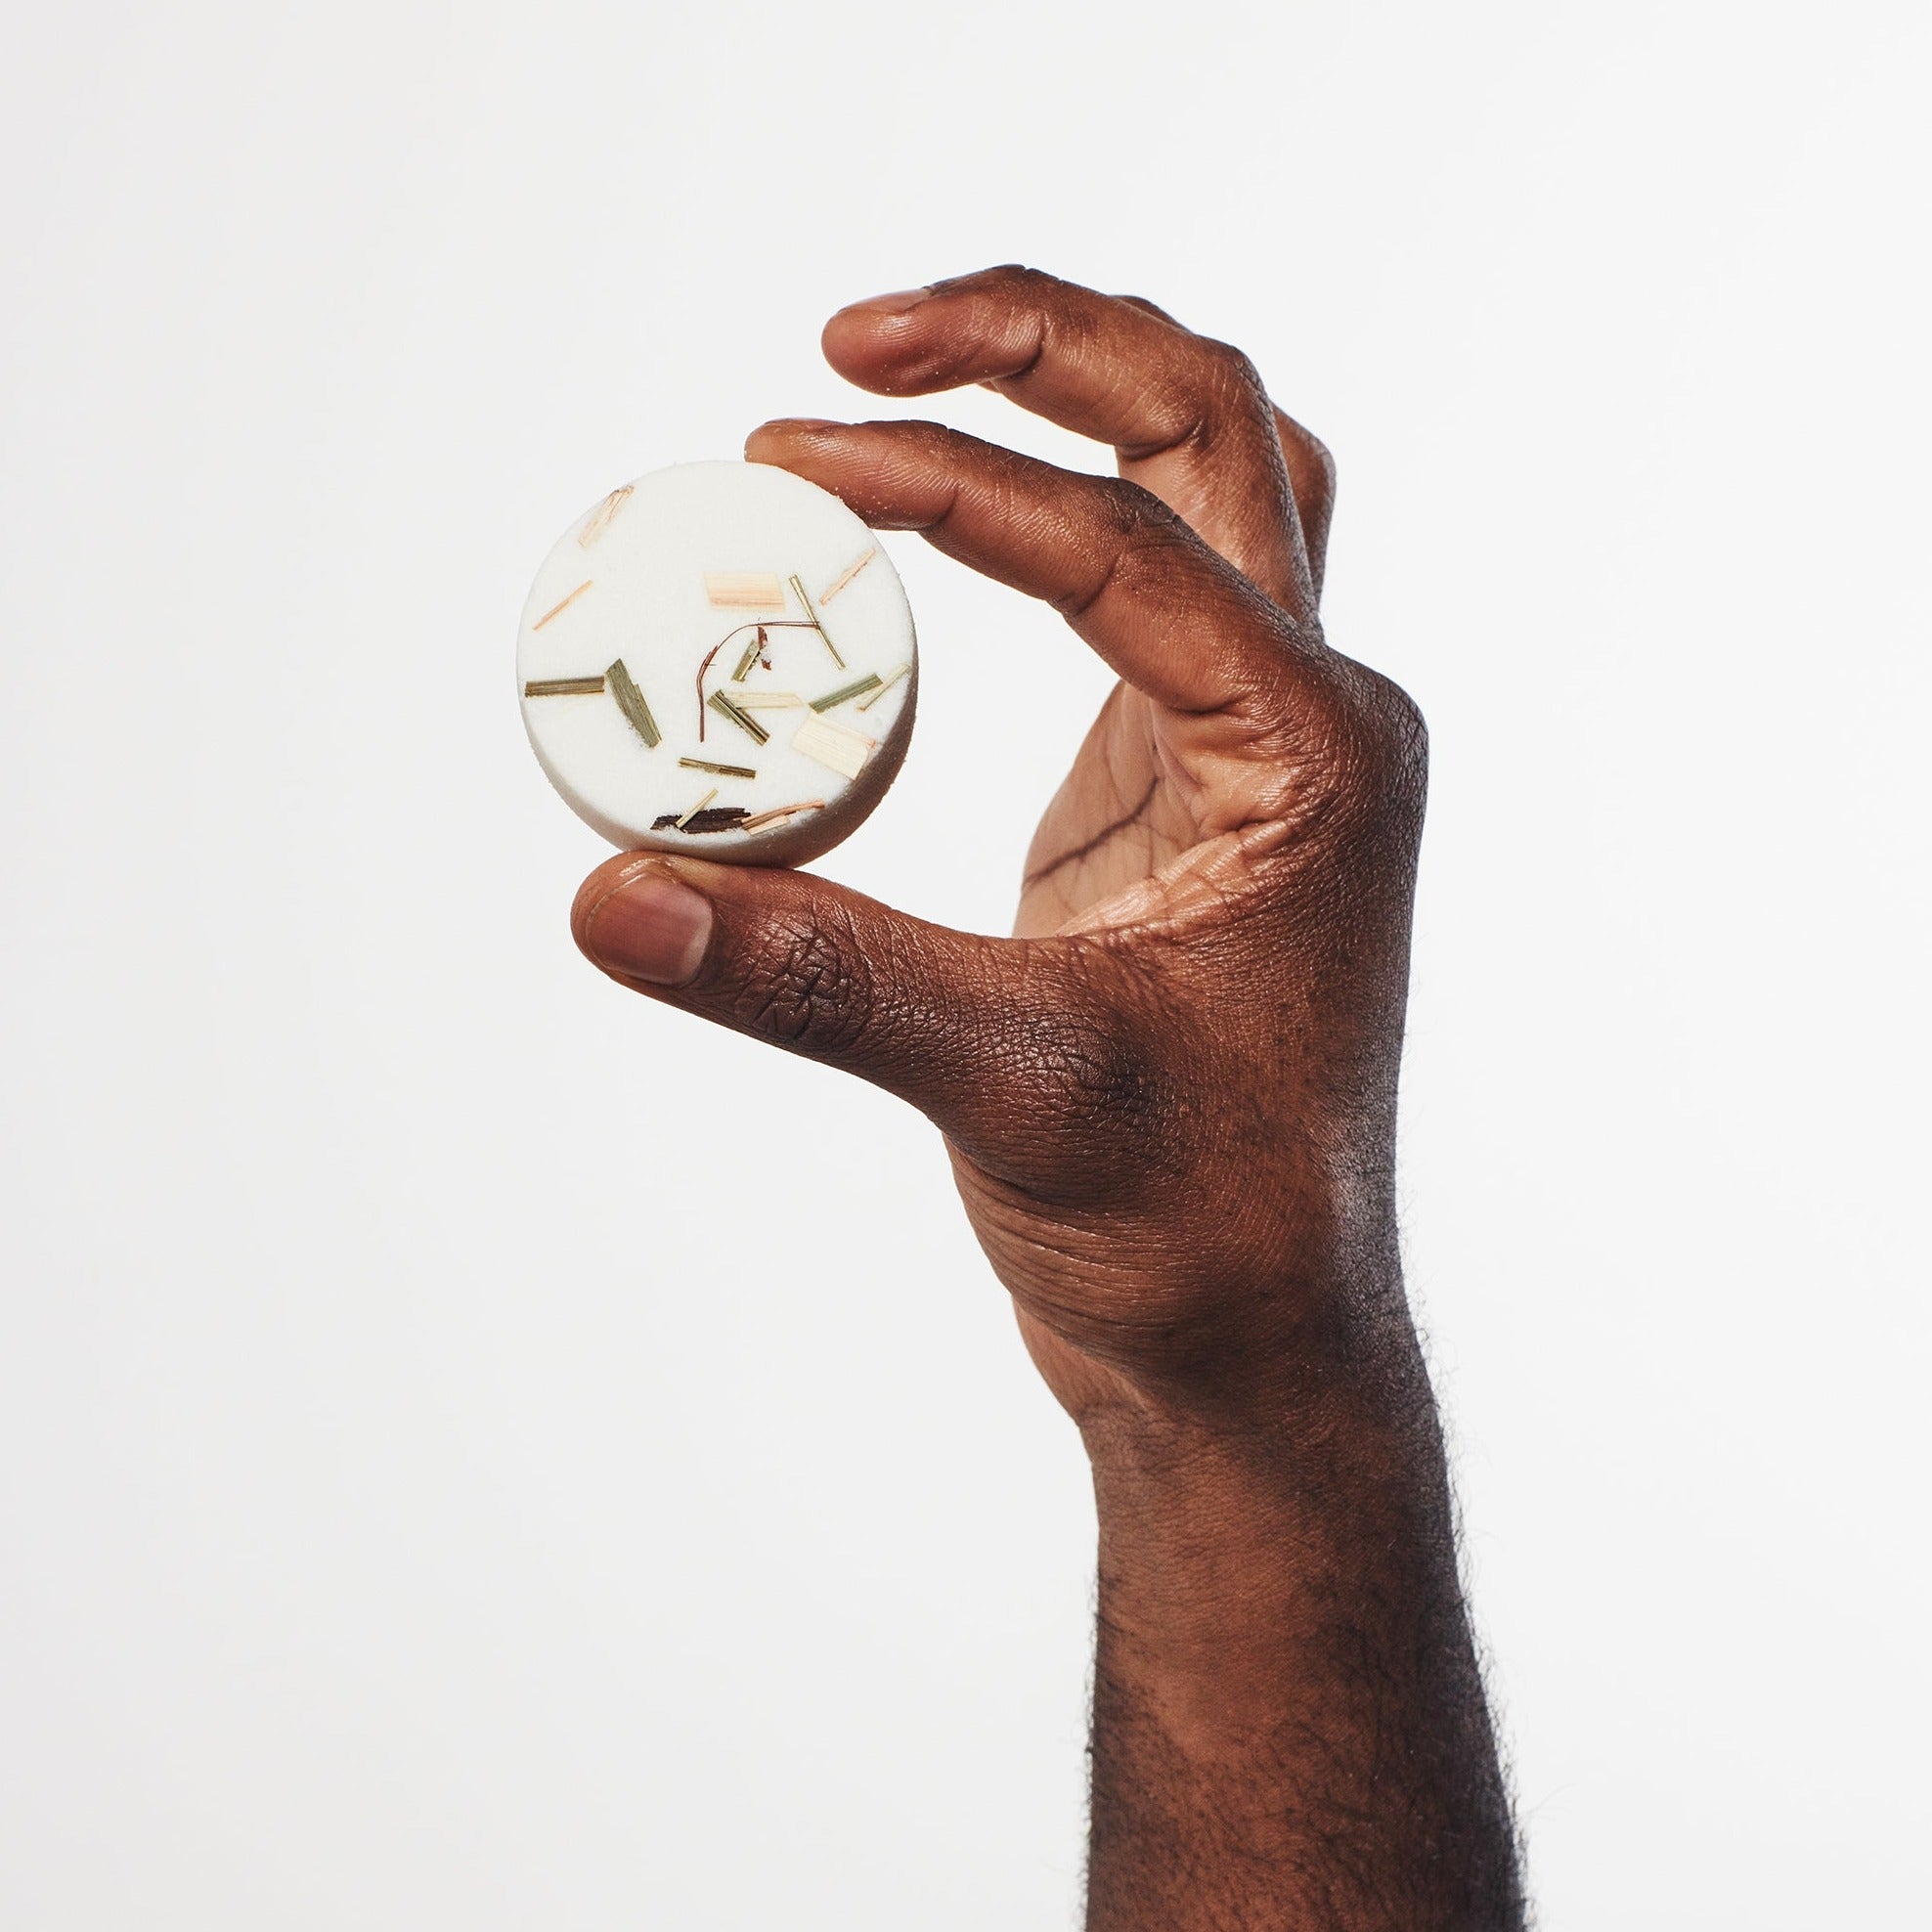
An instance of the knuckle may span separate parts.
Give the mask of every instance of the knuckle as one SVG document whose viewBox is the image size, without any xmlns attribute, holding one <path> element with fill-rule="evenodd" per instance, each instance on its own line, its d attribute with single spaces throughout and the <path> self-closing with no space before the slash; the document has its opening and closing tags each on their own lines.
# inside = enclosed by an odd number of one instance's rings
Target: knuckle
<svg viewBox="0 0 1932 1932">
<path fill-rule="evenodd" d="M 1077 622 L 1110 592 L 1145 582 L 1173 561 L 1176 545 L 1189 546 L 1192 541 L 1179 514 L 1143 486 L 1120 479 L 1099 478 L 1093 481 L 1096 548 L 1105 560 L 1092 581 L 1054 600 L 1055 608 L 1070 622 Z"/>
<path fill-rule="evenodd" d="M 1420 821 L 1427 785 L 1428 740 L 1426 721 L 1420 707 L 1405 689 L 1381 674 L 1363 669 L 1352 702 L 1344 710 L 1335 738 L 1340 797 L 1378 820 Z"/>
<path fill-rule="evenodd" d="M 873 1004 L 869 976 L 860 968 L 851 935 L 835 925 L 790 920 L 767 928 L 758 938 L 733 1001 L 733 1020 L 746 1032 L 812 1057 L 835 1058 L 851 1052 L 871 1029 Z"/>
<path fill-rule="evenodd" d="M 1332 451 L 1320 438 L 1286 413 L 1277 409 L 1275 414 L 1278 432 L 1291 464 L 1297 495 L 1326 504 L 1332 501 L 1336 490 L 1337 470 Z"/>
<path fill-rule="evenodd" d="M 1203 337 L 1201 341 L 1202 351 L 1208 370 L 1216 382 L 1228 391 L 1250 391 L 1259 394 L 1263 387 L 1258 370 L 1251 357 L 1235 345 L 1212 338 Z"/>
<path fill-rule="evenodd" d="M 1136 957 L 1108 942 L 1079 943 L 1063 956 L 1054 996 L 1033 1006 L 1028 1046 L 1039 1087 L 1064 1121 L 1096 1120 L 1120 1131 L 1158 1113 L 1163 1083 L 1154 1043 L 1172 1032 L 1179 1020 L 1164 998 L 1158 982 L 1139 969 Z"/>
<path fill-rule="evenodd" d="M 1009 295 L 1040 296 L 1061 285 L 1056 279 L 1046 272 L 1023 263 L 1010 262 L 993 266 L 967 280 L 986 289 Z"/>
</svg>

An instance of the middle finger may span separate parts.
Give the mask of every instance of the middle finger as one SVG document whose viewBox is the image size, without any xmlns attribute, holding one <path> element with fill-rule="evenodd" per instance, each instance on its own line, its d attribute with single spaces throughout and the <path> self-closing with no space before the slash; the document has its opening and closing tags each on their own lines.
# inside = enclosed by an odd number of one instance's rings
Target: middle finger
<svg viewBox="0 0 1932 1932">
<path fill-rule="evenodd" d="M 1248 358 L 1137 305 L 1024 268 L 999 268 L 939 284 L 929 290 L 858 303 L 834 316 L 823 334 L 827 358 L 850 379 L 880 394 L 918 395 L 982 382 L 1051 421 L 1115 446 L 1120 475 L 1156 493 L 1206 541 L 1298 620 L 1312 618 L 1315 594 L 1273 409 Z"/>
</svg>

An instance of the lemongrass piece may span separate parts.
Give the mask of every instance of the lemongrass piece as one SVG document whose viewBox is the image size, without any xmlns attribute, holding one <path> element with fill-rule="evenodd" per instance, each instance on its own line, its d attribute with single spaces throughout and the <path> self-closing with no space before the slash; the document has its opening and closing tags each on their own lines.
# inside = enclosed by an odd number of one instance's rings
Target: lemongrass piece
<svg viewBox="0 0 1932 1932">
<path fill-rule="evenodd" d="M 600 676 L 533 681 L 527 681 L 523 689 L 526 697 L 601 694 L 605 687 L 605 678 Z"/>
<path fill-rule="evenodd" d="M 613 698 L 626 719 L 648 748 L 654 749 L 661 740 L 661 733 L 641 691 L 620 658 L 608 667 L 605 676 Z"/>
<path fill-rule="evenodd" d="M 861 713 L 867 711 L 901 680 L 906 677 L 912 668 L 910 663 L 904 663 L 883 680 L 878 690 L 871 693 L 856 709 Z"/>
<path fill-rule="evenodd" d="M 739 660 L 732 677 L 732 682 L 741 682 L 758 661 L 766 645 L 766 634 L 763 625 L 755 628 L 753 637 Z"/>
<path fill-rule="evenodd" d="M 713 787 L 681 815 L 674 821 L 676 829 L 683 830 L 696 815 L 717 797 L 719 788 Z"/>
<path fill-rule="evenodd" d="M 791 739 L 792 748 L 849 779 L 856 779 L 876 746 L 876 741 L 814 714 L 808 718 Z"/>
<path fill-rule="evenodd" d="M 771 689 L 764 687 L 733 684 L 726 687 L 723 693 L 738 710 L 747 711 L 761 709 L 795 709 L 804 707 L 806 701 L 796 692 Z"/>
<path fill-rule="evenodd" d="M 785 606 L 784 589 L 776 573 L 704 573 L 703 579 L 708 601 L 717 607 L 782 610 Z"/>
<path fill-rule="evenodd" d="M 816 713 L 824 713 L 851 699 L 880 686 L 882 681 L 876 674 L 869 674 L 818 698 L 810 701 L 810 708 Z"/>
<path fill-rule="evenodd" d="M 774 809 L 748 816 L 741 821 L 738 827 L 741 831 L 751 832 L 810 811 L 824 809 L 824 800 L 812 800 Z"/>
<path fill-rule="evenodd" d="M 576 599 L 593 587 L 593 580 L 586 580 L 547 612 L 532 625 L 533 632 L 540 632 L 573 603 Z"/>
<path fill-rule="evenodd" d="M 846 661 L 822 625 L 799 576 L 793 573 L 788 581 L 838 668 L 846 669 Z"/>
<path fill-rule="evenodd" d="M 869 564 L 878 553 L 878 547 L 874 544 L 842 571 L 829 588 L 820 593 L 819 602 L 821 606 L 830 602 Z"/>
<path fill-rule="evenodd" d="M 609 493 L 593 513 L 577 540 L 580 547 L 586 549 L 593 548 L 602 536 L 633 495 L 635 486 L 627 484 Z"/>
<path fill-rule="evenodd" d="M 763 725 L 743 712 L 722 692 L 713 692 L 708 701 L 709 705 L 750 736 L 761 746 L 768 742 L 770 734 Z"/>
<path fill-rule="evenodd" d="M 754 768 L 717 762 L 681 756 L 678 762 L 681 768 L 705 771 L 713 774 L 754 779 L 758 774 Z"/>
</svg>

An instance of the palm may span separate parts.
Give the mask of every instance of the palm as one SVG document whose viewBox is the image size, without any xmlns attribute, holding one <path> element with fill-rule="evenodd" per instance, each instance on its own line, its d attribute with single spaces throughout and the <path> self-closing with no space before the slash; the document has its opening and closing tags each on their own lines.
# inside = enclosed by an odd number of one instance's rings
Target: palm
<svg viewBox="0 0 1932 1932">
<path fill-rule="evenodd" d="M 1130 686 L 1118 683 L 1099 713 L 1067 776 L 1045 810 L 1028 854 L 1015 932 L 1031 937 L 1059 929 L 1163 868 L 1196 841 L 1198 826 L 1178 796 L 1170 774 L 1172 715 Z"/>
</svg>

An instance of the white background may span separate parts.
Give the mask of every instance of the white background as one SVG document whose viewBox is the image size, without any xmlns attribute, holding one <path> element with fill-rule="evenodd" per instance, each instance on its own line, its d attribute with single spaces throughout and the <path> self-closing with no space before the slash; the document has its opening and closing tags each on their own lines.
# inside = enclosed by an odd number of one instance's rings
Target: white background
<svg viewBox="0 0 1932 1932">
<path fill-rule="evenodd" d="M 1028 1369 L 924 1124 L 873 1091 L 625 996 L 576 957 L 564 911 L 600 846 L 549 792 L 520 737 L 509 659 L 526 580 L 560 528 L 619 479 L 669 461 L 729 455 L 766 415 L 870 411 L 818 363 L 817 327 L 844 300 L 1009 258 L 1142 294 L 1245 346 L 1340 461 L 1330 632 L 1416 690 L 1436 746 L 1406 1104 L 1407 1252 L 1458 1455 L 1470 1568 L 1547 1926 L 1787 1929 L 1906 1922 L 1924 1896 L 1926 997 L 1928 30 L 1917 6 L 1440 5 L 520 6 L 14 6 L 0 73 L 5 707 L 0 707 L 6 1288 L 0 1301 L 0 1921 L 21 1932 L 1069 1926 L 1077 1908 L 1091 1521 L 1077 1443 Z M 1051 617 L 898 539 L 927 655 L 920 735 L 888 807 L 823 869 L 930 916 L 1003 929 L 1026 834 L 1105 682 Z M 918 407 L 1068 461 L 1099 459 L 980 393 Z M 989 792 L 977 761 L 1014 678 L 1042 693 Z"/>
</svg>

